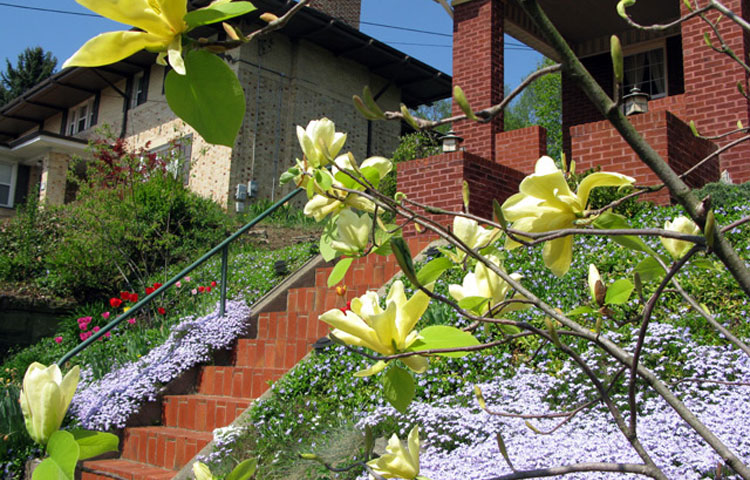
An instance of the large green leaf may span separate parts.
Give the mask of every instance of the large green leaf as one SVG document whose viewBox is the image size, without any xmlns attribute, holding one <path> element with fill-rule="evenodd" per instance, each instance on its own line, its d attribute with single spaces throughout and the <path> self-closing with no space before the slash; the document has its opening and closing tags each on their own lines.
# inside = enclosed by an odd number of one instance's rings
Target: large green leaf
<svg viewBox="0 0 750 480">
<path fill-rule="evenodd" d="M 461 308 L 478 314 L 481 313 L 484 307 L 489 301 L 489 299 L 485 297 L 475 296 L 468 296 L 470 297 L 465 297 L 458 302 L 458 306 Z"/>
<path fill-rule="evenodd" d="M 631 227 L 623 216 L 609 212 L 605 212 L 596 219 L 593 223 L 593 227 L 600 229 L 630 229 Z M 643 240 L 636 236 L 626 235 L 621 236 L 611 236 L 612 240 L 621 245 L 632 250 L 640 251 L 649 253 L 653 251 Z"/>
<path fill-rule="evenodd" d="M 382 378 L 383 392 L 386 399 L 395 409 L 402 413 L 405 413 L 415 394 L 415 385 L 412 375 L 407 371 L 397 366 L 392 366 Z"/>
<path fill-rule="evenodd" d="M 410 250 L 405 240 L 399 237 L 395 237 L 389 240 L 395 257 L 400 268 L 406 277 L 415 285 L 419 285 Z"/>
<path fill-rule="evenodd" d="M 257 467 L 258 462 L 256 458 L 252 458 L 244 461 L 237 465 L 225 478 L 225 480 L 248 480 L 255 474 Z"/>
<path fill-rule="evenodd" d="M 79 458 L 80 449 L 74 437 L 70 432 L 58 430 L 50 437 L 47 446 L 47 451 L 48 457 L 33 471 L 32 480 L 74 480 L 75 470 L 76 464 Z"/>
<path fill-rule="evenodd" d="M 646 257 L 637 264 L 634 270 L 634 272 L 638 273 L 642 282 L 650 282 L 655 280 L 659 280 L 664 276 L 665 272 L 664 270 L 657 260 L 652 257 Z"/>
<path fill-rule="evenodd" d="M 591 314 L 595 312 L 596 311 L 592 308 L 584 305 L 585 306 L 580 306 L 570 311 L 565 313 L 565 315 L 570 317 L 575 316 L 586 314 Z"/>
<path fill-rule="evenodd" d="M 330 288 L 339 283 L 344 277 L 352 263 L 354 259 L 353 257 L 344 257 L 336 264 L 328 278 L 327 282 L 327 286 Z"/>
<path fill-rule="evenodd" d="M 70 432 L 74 437 L 79 447 L 79 460 L 85 460 L 102 454 L 107 452 L 118 451 L 119 439 L 116 435 L 109 433 L 84 430 L 74 430 Z"/>
<path fill-rule="evenodd" d="M 436 349 L 469 347 L 479 345 L 479 341 L 471 334 L 451 326 L 442 326 L 438 325 L 425 328 L 418 333 L 420 337 L 407 349 L 410 351 L 423 351 Z M 436 355 L 457 358 L 466 356 L 469 352 L 448 352 L 444 353 L 436 353 Z"/>
<path fill-rule="evenodd" d="M 165 94 L 169 105 L 173 112 L 197 131 L 207 142 L 232 147 L 237 136 L 245 114 L 245 97 L 241 86 L 236 76 L 230 67 L 216 55 L 200 50 L 193 50 L 185 56 L 186 75 L 179 75 L 173 70 L 169 72 L 165 81 Z"/>
<path fill-rule="evenodd" d="M 252 12 L 257 9 L 250 2 L 240 1 L 212 5 L 189 12 L 185 15 L 184 19 L 190 29 L 196 28 L 196 27 L 220 22 Z"/>
<path fill-rule="evenodd" d="M 335 221 L 333 217 L 329 217 L 324 227 L 324 231 L 321 235 L 319 246 L 320 253 L 324 260 L 329 261 L 333 260 L 339 253 L 332 247 L 331 242 L 337 235 L 337 229 Z"/>
<path fill-rule="evenodd" d="M 445 271 L 453 266 L 453 264 L 448 258 L 442 257 L 438 257 L 429 262 L 421 268 L 417 275 L 418 282 L 422 285 L 427 285 L 437 280 Z"/>
<path fill-rule="evenodd" d="M 616 281 L 608 287 L 605 299 L 605 304 L 610 305 L 620 305 L 626 303 L 634 289 L 634 284 L 627 279 L 621 279 Z"/>
</svg>

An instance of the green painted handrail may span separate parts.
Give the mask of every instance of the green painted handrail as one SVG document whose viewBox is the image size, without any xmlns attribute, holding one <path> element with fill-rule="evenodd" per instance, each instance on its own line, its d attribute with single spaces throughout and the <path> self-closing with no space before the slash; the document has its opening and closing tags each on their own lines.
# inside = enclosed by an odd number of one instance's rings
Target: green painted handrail
<svg viewBox="0 0 750 480">
<path fill-rule="evenodd" d="M 234 241 L 291 199 L 304 189 L 298 188 L 288 194 L 251 221 L 180 272 L 167 281 L 153 292 L 139 301 L 128 310 L 117 317 L 112 321 L 60 358 L 57 363 L 61 366 L 123 321 L 127 318 L 131 317 L 158 296 L 216 254 L 222 252 L 220 316 L 225 314 L 227 278 L 228 247 Z"/>
</svg>

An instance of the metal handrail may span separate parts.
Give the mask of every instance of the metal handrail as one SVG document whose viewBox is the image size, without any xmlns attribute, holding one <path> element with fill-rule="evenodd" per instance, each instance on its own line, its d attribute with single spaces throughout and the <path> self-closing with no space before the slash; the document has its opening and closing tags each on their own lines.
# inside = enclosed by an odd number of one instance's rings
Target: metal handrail
<svg viewBox="0 0 750 480">
<path fill-rule="evenodd" d="M 128 310 L 117 317 L 90 337 L 78 345 L 58 360 L 57 364 L 61 366 L 122 322 L 127 318 L 131 317 L 154 299 L 216 254 L 222 252 L 221 281 L 220 317 L 224 315 L 226 303 L 228 246 L 251 228 L 264 219 L 303 190 L 302 188 L 297 188 L 285 196 L 247 224 L 234 233 L 190 265 L 174 276 L 154 291 L 139 301 Z"/>
</svg>

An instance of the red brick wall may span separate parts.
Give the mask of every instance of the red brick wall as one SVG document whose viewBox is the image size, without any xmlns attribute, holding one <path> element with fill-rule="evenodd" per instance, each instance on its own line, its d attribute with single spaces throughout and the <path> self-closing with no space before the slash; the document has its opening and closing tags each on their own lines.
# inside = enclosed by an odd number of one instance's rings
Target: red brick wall
<svg viewBox="0 0 750 480">
<path fill-rule="evenodd" d="M 738 119 L 745 125 L 750 125 L 749 106 L 737 90 L 737 83 L 741 82 L 747 90 L 747 75 L 729 58 L 715 53 L 704 44 L 703 33 L 709 29 L 705 23 L 696 18 L 682 25 L 682 35 L 687 106 L 686 119 L 694 121 L 702 135 L 715 135 L 734 129 Z M 744 182 L 750 179 L 750 144 L 743 144 L 721 155 L 721 169 L 728 169 L 734 182 Z M 734 50 L 738 57 L 747 59 L 748 51 L 748 36 L 733 22 L 722 21 L 719 25 L 719 29 L 728 45 Z M 750 18 L 750 0 L 728 0 L 723 4 L 745 18 Z M 719 146 L 735 138 L 718 141 Z M 686 7 L 680 3 L 684 15 Z"/>
<path fill-rule="evenodd" d="M 528 174 L 533 172 L 536 160 L 547 153 L 547 146 L 546 129 L 539 126 L 533 126 L 531 127 L 498 133 L 495 138 L 496 147 L 495 162 L 504 165 L 521 172 Z"/>
<path fill-rule="evenodd" d="M 457 5 L 454 9 L 453 48 L 453 84 L 461 87 L 474 110 L 480 110 L 500 102 L 503 97 L 504 80 L 503 73 L 503 4 L 501 0 L 476 0 Z M 494 134 L 502 131 L 503 120 L 501 114 L 485 125 L 467 121 L 453 123 L 454 130 L 464 138 L 463 146 L 470 152 L 486 159 L 495 159 Z M 453 114 L 461 114 L 460 108 L 453 104 Z"/>
<path fill-rule="evenodd" d="M 638 185 L 652 185 L 661 183 L 658 178 L 637 156 L 607 120 L 575 126 L 571 128 L 572 153 L 576 163 L 576 169 L 579 173 L 599 165 L 602 170 L 625 174 L 635 178 Z M 716 147 L 712 142 L 695 138 L 686 124 L 669 112 L 662 110 L 629 117 L 632 123 L 650 145 L 680 174 L 713 151 Z M 687 183 L 693 186 L 700 186 L 707 182 L 719 180 L 718 160 L 714 159 L 688 178 Z M 663 190 L 646 198 L 663 204 L 669 202 L 668 192 Z"/>
<path fill-rule="evenodd" d="M 361 0 L 312 0 L 310 6 L 350 25 L 359 30 L 360 24 L 361 4 Z"/>
<path fill-rule="evenodd" d="M 452 153 L 437 155 L 398 164 L 398 183 L 397 190 L 406 194 L 408 198 L 420 203 L 451 211 L 459 211 L 463 210 L 462 191 L 462 183 L 464 179 L 469 183 L 470 195 L 470 212 L 488 218 L 492 216 L 492 198 L 496 199 L 501 203 L 508 197 L 517 192 L 519 183 L 525 177 L 522 173 L 505 166 L 488 161 L 468 152 L 461 151 Z M 446 226 L 452 224 L 452 217 L 444 215 L 428 214 L 426 215 Z M 405 229 L 405 236 L 415 236 L 415 230 L 411 226 Z"/>
</svg>

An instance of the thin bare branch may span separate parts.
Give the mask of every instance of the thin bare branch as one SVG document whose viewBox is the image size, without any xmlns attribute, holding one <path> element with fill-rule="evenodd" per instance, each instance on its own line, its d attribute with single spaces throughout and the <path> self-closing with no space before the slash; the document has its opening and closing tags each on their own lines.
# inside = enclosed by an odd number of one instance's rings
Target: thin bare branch
<svg viewBox="0 0 750 480">
<path fill-rule="evenodd" d="M 648 476 L 653 478 L 657 478 L 653 468 L 643 464 L 619 463 L 589 462 L 562 466 L 516 472 L 486 479 L 487 480 L 516 480 L 534 478 L 541 478 L 562 475 L 579 472 L 599 472 L 630 473 Z"/>
</svg>

